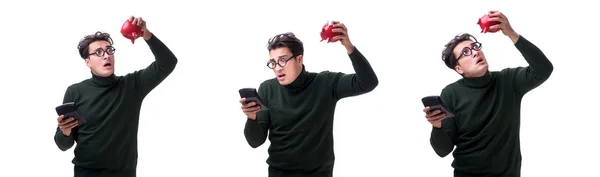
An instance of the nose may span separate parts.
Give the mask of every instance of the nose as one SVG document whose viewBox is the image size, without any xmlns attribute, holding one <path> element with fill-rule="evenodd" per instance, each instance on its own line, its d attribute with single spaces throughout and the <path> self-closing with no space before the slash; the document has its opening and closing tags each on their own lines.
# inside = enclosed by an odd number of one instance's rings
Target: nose
<svg viewBox="0 0 600 177">
<path fill-rule="evenodd" d="M 282 68 L 279 64 L 275 64 L 275 68 L 274 69 L 275 71 L 279 71 L 283 70 L 283 66 Z"/>
<path fill-rule="evenodd" d="M 480 53 L 480 50 L 473 50 L 473 54 L 472 52 L 474 58 L 478 57 Z"/>
<path fill-rule="evenodd" d="M 109 59 L 109 55 L 107 53 L 103 53 L 105 54 L 103 55 L 102 60 L 108 60 Z"/>
</svg>

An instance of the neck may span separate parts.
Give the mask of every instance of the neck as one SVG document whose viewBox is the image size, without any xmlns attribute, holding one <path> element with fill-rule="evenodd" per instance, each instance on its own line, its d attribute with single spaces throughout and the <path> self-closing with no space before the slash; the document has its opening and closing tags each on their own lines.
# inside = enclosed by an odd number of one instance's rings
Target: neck
<svg viewBox="0 0 600 177">
<path fill-rule="evenodd" d="M 95 84 L 103 87 L 112 85 L 116 80 L 116 77 L 114 73 L 109 76 L 104 77 L 102 76 L 95 75 L 93 72 L 92 75 L 91 81 Z"/>
<path fill-rule="evenodd" d="M 464 77 L 463 79 L 463 83 L 468 86 L 471 87 L 484 87 L 488 85 L 491 81 L 492 78 L 489 71 L 486 71 L 484 75 L 483 76 L 475 77 Z"/>
<path fill-rule="evenodd" d="M 308 79 L 308 73 L 305 68 L 304 63 L 302 66 L 302 70 L 293 82 L 287 85 L 284 85 L 285 89 L 286 88 L 294 89 L 303 87 L 306 83 Z"/>
</svg>

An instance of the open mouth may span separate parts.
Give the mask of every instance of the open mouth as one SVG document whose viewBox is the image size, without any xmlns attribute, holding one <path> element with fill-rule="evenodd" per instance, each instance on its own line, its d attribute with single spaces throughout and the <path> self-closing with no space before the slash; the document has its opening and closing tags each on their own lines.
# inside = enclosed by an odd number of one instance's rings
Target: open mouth
<svg viewBox="0 0 600 177">
<path fill-rule="evenodd" d="M 481 58 L 479 58 L 476 63 L 477 64 L 479 64 L 483 62 L 484 60 Z"/>
<path fill-rule="evenodd" d="M 112 66 L 112 64 L 111 63 L 108 63 L 104 64 L 104 67 Z"/>
<path fill-rule="evenodd" d="M 277 78 L 280 79 L 284 78 L 285 74 L 277 74 Z"/>
</svg>

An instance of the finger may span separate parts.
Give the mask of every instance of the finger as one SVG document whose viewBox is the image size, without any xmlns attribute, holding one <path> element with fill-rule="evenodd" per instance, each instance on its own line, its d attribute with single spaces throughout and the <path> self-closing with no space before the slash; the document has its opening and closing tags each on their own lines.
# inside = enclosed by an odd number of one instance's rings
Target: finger
<svg viewBox="0 0 600 177">
<path fill-rule="evenodd" d="M 498 17 L 505 20 L 506 18 L 506 16 L 500 12 L 496 11 L 495 12 L 490 14 L 490 17 Z"/>
<path fill-rule="evenodd" d="M 447 116 L 446 115 L 442 113 L 443 114 L 438 114 L 429 118 L 426 118 L 430 121 L 436 121 L 442 119 L 443 119 Z"/>
<path fill-rule="evenodd" d="M 503 22 L 503 18 L 502 18 L 498 16 L 490 18 L 489 17 L 488 21 Z"/>
<path fill-rule="evenodd" d="M 61 122 L 64 117 L 64 115 L 61 115 L 57 118 L 58 122 Z"/>
<path fill-rule="evenodd" d="M 336 28 L 332 29 L 332 32 L 337 33 L 341 33 L 343 35 L 347 35 L 347 31 L 346 31 L 342 28 Z"/>
<path fill-rule="evenodd" d="M 137 26 L 141 26 L 140 27 L 144 24 L 143 18 L 142 20 L 142 17 L 138 17 Z"/>
<path fill-rule="evenodd" d="M 347 38 L 347 36 L 345 35 L 338 35 L 336 36 L 335 36 L 331 39 L 334 39 L 332 40 L 336 42 L 342 40 L 346 40 Z"/>
<path fill-rule="evenodd" d="M 490 27 L 488 28 L 491 30 L 501 29 L 501 25 L 503 24 L 495 24 L 497 25 L 493 25 Z"/>
<path fill-rule="evenodd" d="M 242 109 L 246 109 L 257 105 L 256 104 L 255 102 L 251 102 L 249 103 L 243 103 L 242 108 Z"/>
<path fill-rule="evenodd" d="M 66 125 L 61 128 L 61 130 L 70 130 L 77 126 L 79 124 L 77 123 L 74 124 Z"/>
<path fill-rule="evenodd" d="M 63 129 L 67 128 L 76 122 L 78 121 L 71 121 L 66 123 L 65 123 L 61 125 L 58 126 L 62 129 Z"/>
<path fill-rule="evenodd" d="M 252 107 L 244 109 L 243 110 L 244 113 L 250 113 L 255 112 L 260 110 L 260 107 L 258 106 L 254 106 L 256 107 Z"/>
<path fill-rule="evenodd" d="M 437 110 L 430 112 L 429 113 L 429 109 L 427 113 L 426 111 L 426 117 L 428 118 L 432 118 L 430 117 L 436 116 L 441 113 L 441 110 Z"/>
<path fill-rule="evenodd" d="M 61 126 L 63 126 L 73 121 L 75 119 L 71 117 L 60 121 L 58 125 Z"/>
<path fill-rule="evenodd" d="M 423 111 L 423 112 L 428 113 L 430 109 L 430 107 L 428 106 L 424 108 Z"/>
<path fill-rule="evenodd" d="M 346 24 L 341 23 L 337 22 L 339 23 L 336 23 L 332 26 L 335 28 L 341 28 L 345 30 L 347 30 L 347 29 L 345 25 Z"/>
<path fill-rule="evenodd" d="M 76 126 L 78 125 L 78 121 L 73 121 L 71 122 L 63 127 L 65 127 L 65 129 L 71 129 Z"/>
<path fill-rule="evenodd" d="M 489 13 L 491 15 L 496 15 L 501 12 L 498 11 L 496 10 L 490 10 Z"/>
<path fill-rule="evenodd" d="M 442 120 L 446 118 L 442 117 L 441 118 L 437 118 L 433 119 L 434 118 L 430 119 L 426 119 L 429 121 L 427 122 L 433 123 L 442 121 Z"/>
<path fill-rule="evenodd" d="M 134 16 L 130 16 L 128 19 L 128 20 L 133 22 L 135 17 Z"/>
<path fill-rule="evenodd" d="M 241 98 L 239 102 L 243 105 L 245 104 L 246 98 Z"/>
</svg>

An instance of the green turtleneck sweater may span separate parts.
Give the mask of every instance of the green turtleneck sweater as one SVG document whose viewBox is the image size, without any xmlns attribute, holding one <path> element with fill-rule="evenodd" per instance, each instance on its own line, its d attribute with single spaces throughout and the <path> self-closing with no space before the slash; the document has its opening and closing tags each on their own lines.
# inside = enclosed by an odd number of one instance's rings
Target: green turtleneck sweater
<svg viewBox="0 0 600 177">
<path fill-rule="evenodd" d="M 525 67 L 507 68 L 500 71 L 488 72 L 483 77 L 475 78 L 463 78 L 445 87 L 441 93 L 442 100 L 456 116 L 452 118 L 447 118 L 442 121 L 442 128 L 433 128 L 430 140 L 432 147 L 439 156 L 444 157 L 454 150 L 453 154 L 454 158 L 452 166 L 455 170 L 455 176 L 483 176 L 506 177 L 520 177 L 521 157 L 519 132 L 520 128 L 520 116 L 521 100 L 526 93 L 542 84 L 549 78 L 553 70 L 553 66 L 542 51 L 524 37 L 520 36 L 515 45 L 529 65 Z"/>
<path fill-rule="evenodd" d="M 136 176 L 137 156 L 137 136 L 140 111 L 143 99 L 173 71 L 178 61 L 176 57 L 154 34 L 150 39 L 146 41 L 156 60 L 146 68 L 123 76 L 100 77 L 92 74 L 91 78 L 69 86 L 65 92 L 63 103 L 74 102 L 81 114 L 87 119 L 87 123 L 73 128 L 71 136 L 66 136 L 57 128 L 54 138 L 56 144 L 60 150 L 65 151 L 77 143 L 74 150 L 75 158 L 71 161 L 75 166 L 75 177 L 89 176 L 132 177 Z"/>
<path fill-rule="evenodd" d="M 307 72 L 304 67 L 301 73 L 295 81 L 288 85 L 280 85 L 275 78 L 267 80 L 260 84 L 258 92 L 269 109 L 258 111 L 256 120 L 247 120 L 244 132 L 246 138 L 251 147 L 256 148 L 264 143 L 268 135 L 270 142 L 268 163 L 270 176 L 305 175 L 314 177 L 323 176 L 330 176 L 333 168 L 334 158 L 333 135 L 333 121 L 336 104 L 340 99 L 370 92 L 379 84 L 375 73 L 366 59 L 355 47 L 353 51 L 349 56 L 356 74 L 349 74 L 325 71 L 319 73 Z"/>
</svg>

